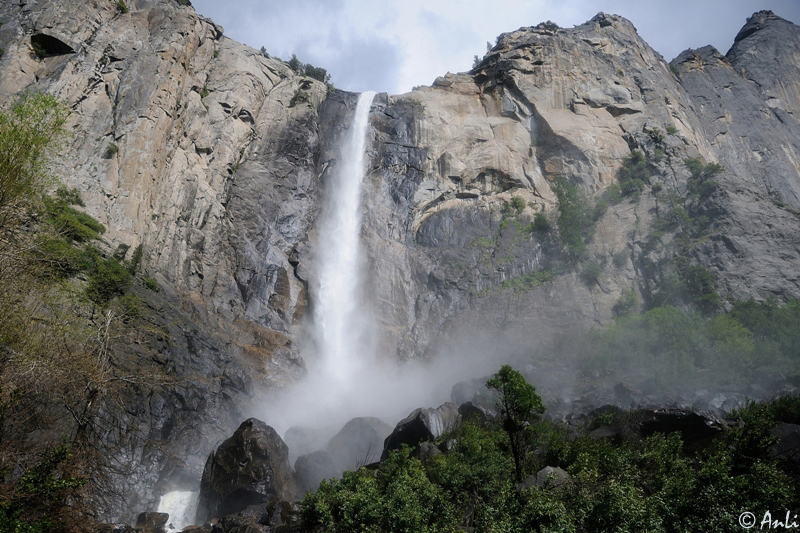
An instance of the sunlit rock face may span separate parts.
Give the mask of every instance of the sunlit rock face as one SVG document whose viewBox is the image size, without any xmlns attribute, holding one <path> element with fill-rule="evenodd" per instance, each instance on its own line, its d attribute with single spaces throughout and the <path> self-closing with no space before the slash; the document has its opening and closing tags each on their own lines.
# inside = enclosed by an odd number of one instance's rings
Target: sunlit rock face
<svg viewBox="0 0 800 533">
<path fill-rule="evenodd" d="M 634 289 L 641 303 L 654 288 L 654 269 L 665 257 L 650 231 L 665 203 L 647 186 L 638 201 L 622 200 L 599 217 L 586 259 L 604 267 L 589 283 L 573 268 L 559 268 L 559 239 L 527 229 L 535 213 L 543 210 L 555 222 L 554 180 L 562 177 L 589 195 L 599 195 L 618 182 L 618 171 L 633 149 L 645 152 L 660 183 L 685 192 L 689 173 L 682 161 L 691 156 L 724 166 L 717 189 L 703 205 L 711 231 L 691 249 L 692 259 L 715 275 L 721 298 L 800 298 L 800 177 L 800 87 L 798 26 L 767 13 L 758 13 L 746 24 L 726 57 L 710 48 L 684 52 L 669 65 L 641 39 L 628 20 L 603 13 L 581 26 L 564 30 L 548 23 L 505 33 L 472 72 L 446 75 L 405 95 L 377 95 L 370 118 L 361 239 L 369 265 L 363 306 L 379 325 L 379 353 L 388 360 L 433 357 L 445 351 L 491 359 L 544 347 L 565 330 L 610 324 L 623 291 Z M 307 289 L 315 278 L 316 222 L 338 155 L 337 148 L 352 119 L 357 97 L 292 73 L 286 64 L 226 38 L 219 26 L 172 1 L 134 0 L 127 15 L 119 13 L 112 2 L 40 2 L 0 2 L 0 102 L 7 103 L 21 90 L 34 88 L 51 92 L 70 104 L 72 136 L 54 168 L 66 185 L 79 187 L 89 213 L 106 225 L 108 247 L 144 245 L 143 273 L 164 288 L 152 301 L 171 337 L 157 349 L 170 373 L 188 379 L 157 394 L 145 389 L 134 399 L 119 445 L 132 472 L 117 480 L 127 504 L 108 511 L 109 519 L 155 506 L 161 493 L 193 489 L 210 448 L 240 423 L 253 390 L 280 388 L 305 374 L 299 348 L 313 304 Z M 44 59 L 32 55 L 33 42 L 47 49 Z M 131 354 L 151 356 L 144 347 L 131 347 Z M 503 207 L 519 196 L 519 211 Z"/>
</svg>

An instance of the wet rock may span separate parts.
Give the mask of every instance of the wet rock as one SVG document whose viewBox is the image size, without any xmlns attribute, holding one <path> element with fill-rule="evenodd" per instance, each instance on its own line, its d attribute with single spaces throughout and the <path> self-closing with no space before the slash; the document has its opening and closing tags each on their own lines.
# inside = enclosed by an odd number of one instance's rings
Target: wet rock
<svg viewBox="0 0 800 533">
<path fill-rule="evenodd" d="M 433 441 L 445 433 L 456 429 L 461 423 L 461 416 L 456 405 L 448 402 L 435 409 L 429 408 L 419 408 L 415 410 L 407 417 L 398 423 L 390 435 L 385 439 L 382 460 L 387 457 L 389 451 L 398 449 L 404 444 L 413 448 L 422 442 Z"/>
<path fill-rule="evenodd" d="M 166 525 L 169 518 L 168 513 L 148 512 L 143 512 L 138 515 L 136 522 L 136 529 L 142 533 L 165 533 L 166 529 Z"/>
<path fill-rule="evenodd" d="M 331 479 L 339 477 L 342 471 L 337 466 L 330 454 L 322 449 L 307 455 L 300 456 L 295 463 L 295 477 L 297 488 L 299 494 L 315 490 L 323 479 Z"/>
<path fill-rule="evenodd" d="M 491 413 L 469 401 L 458 406 L 458 411 L 461 416 L 463 421 L 471 420 L 480 424 L 487 422 L 491 417 L 492 419 Z"/>
<path fill-rule="evenodd" d="M 341 430 L 329 440 L 325 448 L 332 458 L 340 471 L 353 470 L 376 461 L 380 458 L 383 448 L 384 439 L 392 432 L 392 428 L 380 419 L 372 417 L 358 417 L 347 422 Z"/>
<path fill-rule="evenodd" d="M 487 411 L 493 411 L 495 408 L 495 398 L 494 393 L 484 386 L 489 377 L 486 377 L 473 379 L 456 383 L 452 388 L 450 396 L 452 402 L 457 405 L 461 405 L 469 402 L 473 405 Z"/>
<path fill-rule="evenodd" d="M 202 522 L 211 517 L 218 517 L 240 511 L 249 505 L 256 504 L 273 497 L 291 500 L 297 492 L 288 459 L 288 448 L 274 429 L 257 419 L 251 418 L 242 423 L 233 435 L 219 446 L 209 457 L 202 477 L 197 515 L 198 522 Z"/>
<path fill-rule="evenodd" d="M 298 504 L 274 498 L 266 502 L 248 506 L 240 511 L 223 517 L 214 527 L 214 531 L 220 533 L 267 533 L 288 531 L 294 526 L 298 526 L 300 519 L 300 508 Z"/>
</svg>

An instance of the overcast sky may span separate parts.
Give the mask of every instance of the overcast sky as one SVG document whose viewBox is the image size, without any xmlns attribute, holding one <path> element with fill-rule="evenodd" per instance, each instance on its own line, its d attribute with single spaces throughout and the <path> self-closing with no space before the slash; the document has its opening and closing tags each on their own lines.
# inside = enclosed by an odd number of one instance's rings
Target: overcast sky
<svg viewBox="0 0 800 533">
<path fill-rule="evenodd" d="M 792 22 L 800 23 L 800 0 L 397 0 L 191 0 L 196 11 L 222 25 L 227 36 L 256 48 L 265 47 L 268 53 L 286 60 L 294 53 L 302 61 L 327 69 L 336 87 L 353 91 L 376 90 L 396 94 L 406 92 L 416 85 L 430 85 L 437 76 L 450 72 L 466 71 L 471 67 L 474 55 L 484 55 L 487 40 L 493 44 L 500 33 L 550 20 L 562 27 L 570 27 L 587 21 L 600 11 L 622 15 L 632 21 L 641 36 L 669 61 L 685 49 L 713 45 L 724 54 L 730 47 L 736 34 L 753 12 L 767 8 Z"/>
</svg>

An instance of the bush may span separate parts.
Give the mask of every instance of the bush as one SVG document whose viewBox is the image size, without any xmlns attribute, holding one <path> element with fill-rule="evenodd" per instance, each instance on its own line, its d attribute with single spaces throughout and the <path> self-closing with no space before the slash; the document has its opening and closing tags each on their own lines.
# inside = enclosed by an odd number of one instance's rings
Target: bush
<svg viewBox="0 0 800 533">
<path fill-rule="evenodd" d="M 152 278 L 145 278 L 144 282 L 146 287 L 150 290 L 154 292 L 158 292 L 159 288 L 157 282 Z"/>
<path fill-rule="evenodd" d="M 624 195 L 638 194 L 649 181 L 650 177 L 647 160 L 643 153 L 638 150 L 634 150 L 631 154 L 624 159 L 623 164 L 618 173 L 619 182 L 621 191 Z"/>
<path fill-rule="evenodd" d="M 310 97 L 309 93 L 303 90 L 302 88 L 298 87 L 290 100 L 289 107 L 293 107 L 300 103 L 306 103 L 310 102 Z"/>
<path fill-rule="evenodd" d="M 586 284 L 590 285 L 594 284 L 598 282 L 599 278 L 603 271 L 603 266 L 599 263 L 594 261 L 590 261 L 583 264 L 581 272 L 581 277 Z"/>
<path fill-rule="evenodd" d="M 28 93 L 19 97 L 8 111 L 0 112 L 0 227 L 7 228 L 16 208 L 30 206 L 35 203 L 51 181 L 46 171 L 49 153 L 56 147 L 65 135 L 64 125 L 68 114 L 67 108 L 50 95 L 38 93 Z"/>
<path fill-rule="evenodd" d="M 533 231 L 542 234 L 548 233 L 551 229 L 551 225 L 545 213 L 540 211 L 535 214 L 531 227 Z"/>
<path fill-rule="evenodd" d="M 526 208 L 526 203 L 524 199 L 520 196 L 513 196 L 510 202 L 510 207 L 517 213 L 515 214 L 519 214 Z"/>
<path fill-rule="evenodd" d="M 666 131 L 668 135 L 676 135 L 678 131 L 676 127 L 671 125 L 666 127 Z"/>
<path fill-rule="evenodd" d="M 553 183 L 553 189 L 557 199 L 559 214 L 558 220 L 559 236 L 562 242 L 566 245 L 569 256 L 573 261 L 582 258 L 586 253 L 586 244 L 592 239 L 594 228 L 593 213 L 586 198 L 577 187 L 570 184 L 563 178 L 557 178 Z"/>
<path fill-rule="evenodd" d="M 99 260 L 89 278 L 89 283 L 86 289 L 87 296 L 94 302 L 100 305 L 106 305 L 112 298 L 123 295 L 128 289 L 132 282 L 132 277 L 129 271 L 124 266 L 114 259 L 101 260 Z"/>
<path fill-rule="evenodd" d="M 128 6 L 124 0 L 117 0 L 115 6 L 116 4 L 117 11 L 122 14 L 125 14 L 129 12 Z"/>
<path fill-rule="evenodd" d="M 114 142 L 110 142 L 107 146 L 103 156 L 107 159 L 109 159 L 116 155 L 119 151 L 119 146 Z"/>
</svg>

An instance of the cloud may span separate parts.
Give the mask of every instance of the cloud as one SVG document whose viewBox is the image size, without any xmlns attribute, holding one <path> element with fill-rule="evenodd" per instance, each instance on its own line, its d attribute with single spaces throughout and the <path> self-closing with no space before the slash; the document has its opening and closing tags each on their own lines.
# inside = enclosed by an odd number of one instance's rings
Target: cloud
<svg viewBox="0 0 800 533">
<path fill-rule="evenodd" d="M 483 55 L 486 41 L 493 43 L 498 34 L 550 20 L 566 28 L 583 23 L 600 11 L 619 14 L 631 20 L 643 38 L 669 61 L 689 46 L 695 49 L 710 43 L 725 53 L 748 16 L 761 9 L 771 9 L 788 20 L 800 23 L 800 3 L 796 0 L 674 0 L 670 2 L 650 0 L 498 0 L 491 2 L 472 0 L 385 0 L 377 3 L 370 0 L 229 0 L 223 3 L 215 0 L 193 0 L 196 10 L 223 25 L 228 36 L 257 48 L 263 45 L 270 54 L 287 59 L 295 52 L 301 60 L 327 69 L 337 87 L 353 91 L 374 90 L 395 93 L 409 91 L 413 85 L 430 84 L 438 75 L 470 69 L 474 55 Z"/>
</svg>

